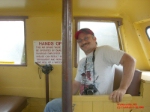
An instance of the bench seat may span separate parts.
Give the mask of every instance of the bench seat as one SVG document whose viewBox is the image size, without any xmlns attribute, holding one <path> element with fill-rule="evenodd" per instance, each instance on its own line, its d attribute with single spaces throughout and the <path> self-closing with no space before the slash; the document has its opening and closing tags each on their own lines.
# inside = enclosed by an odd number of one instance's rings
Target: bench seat
<svg viewBox="0 0 150 112">
<path fill-rule="evenodd" d="M 27 98 L 26 97 L 18 96 L 4 95 L 0 95 L 0 112 L 21 112 L 27 105 Z"/>
</svg>

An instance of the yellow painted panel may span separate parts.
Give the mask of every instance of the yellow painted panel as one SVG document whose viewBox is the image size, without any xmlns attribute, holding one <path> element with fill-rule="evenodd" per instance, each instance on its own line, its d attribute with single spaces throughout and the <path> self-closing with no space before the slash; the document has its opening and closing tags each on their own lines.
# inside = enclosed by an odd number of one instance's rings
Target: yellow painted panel
<svg viewBox="0 0 150 112">
<path fill-rule="evenodd" d="M 28 103 L 27 107 L 21 112 L 43 112 L 46 104 L 46 99 L 44 98 L 28 98 L 27 103 L 28 101 Z"/>
<path fill-rule="evenodd" d="M 150 99 L 150 88 L 149 90 L 150 86 L 150 83 L 144 83 L 143 86 L 143 98 Z"/>
<path fill-rule="evenodd" d="M 76 101 L 107 101 L 112 102 L 109 100 L 109 96 L 107 95 L 74 95 L 73 98 L 74 103 Z M 131 101 L 132 99 L 131 95 L 127 94 L 125 94 L 122 101 Z"/>
<path fill-rule="evenodd" d="M 123 109 L 121 107 L 120 109 L 118 103 L 113 103 L 113 111 L 116 112 L 123 112 Z"/>
<path fill-rule="evenodd" d="M 144 106 L 142 104 L 142 100 L 143 100 L 142 96 L 132 96 L 132 100 L 131 104 L 135 104 L 135 103 L 139 106 Z"/>
<path fill-rule="evenodd" d="M 138 37 L 140 41 L 140 43 L 144 52 L 145 58 L 146 56 L 146 61 L 147 61 L 149 68 L 150 66 L 150 52 L 149 54 L 150 48 L 149 39 L 148 38 L 145 31 L 146 30 L 146 26 L 149 26 L 150 24 L 150 22 L 147 22 L 145 26 L 144 22 L 145 23 L 144 21 L 140 23 L 134 23 L 134 26 Z M 147 70 L 149 70 L 148 68 Z"/>
<path fill-rule="evenodd" d="M 143 96 L 143 90 L 144 92 L 143 87 L 143 83 L 145 82 L 141 81 L 140 88 L 140 95 Z"/>
<path fill-rule="evenodd" d="M 82 106 L 83 112 L 93 112 L 92 109 L 92 102 L 82 102 L 83 108 Z"/>
<path fill-rule="evenodd" d="M 85 95 L 74 95 L 73 97 L 73 101 L 110 101 L 108 97 L 108 95 L 97 95 L 99 96 L 93 95 L 87 95 L 89 96 Z"/>
<path fill-rule="evenodd" d="M 141 44 L 139 40 L 135 31 L 135 27 L 134 29 L 133 24 L 130 20 L 129 16 L 125 15 L 122 15 L 123 19 L 123 25 L 121 27 L 121 32 L 124 46 L 125 52 L 129 53 L 132 56 L 137 60 L 136 63 L 136 68 L 141 69 L 139 70 L 149 69 L 148 65 L 143 49 L 141 48 Z"/>
<path fill-rule="evenodd" d="M 99 101 L 94 101 L 93 104 L 93 112 L 103 112 L 104 110 L 103 102 Z"/>
<path fill-rule="evenodd" d="M 113 112 L 113 103 L 111 102 L 104 102 L 104 112 Z"/>
<path fill-rule="evenodd" d="M 133 109 L 131 112 L 142 112 L 143 110 L 140 109 Z M 129 111 L 130 112 L 130 111 Z"/>
<path fill-rule="evenodd" d="M 34 62 L 34 56 L 33 41 L 38 40 L 56 40 L 60 41 L 61 39 L 61 28 L 62 18 L 61 14 L 53 14 L 55 15 L 41 17 L 41 16 L 36 17 L 30 16 L 26 21 L 26 37 L 27 57 L 27 66 L 10 66 L 6 66 L 0 67 L 0 86 L 3 88 L 0 88 L 1 94 L 17 95 L 31 97 L 44 98 L 46 97 L 45 90 L 45 76 L 42 72 L 41 77 L 41 79 L 39 78 L 38 67 Z M 49 78 L 49 82 L 50 98 L 52 98 L 61 97 L 62 73 L 62 69 L 61 65 L 53 65 L 54 68 L 52 72 L 50 73 Z"/>
<path fill-rule="evenodd" d="M 87 95 L 83 96 L 75 95 L 73 97 L 73 104 L 75 104 L 75 106 L 74 111 L 77 112 L 83 112 L 81 111 L 86 112 L 123 112 L 123 108 L 121 109 L 117 109 L 117 103 L 114 103 L 108 99 L 108 95 L 95 96 L 91 95 L 92 96 L 85 96 Z M 127 94 L 125 95 L 124 96 L 122 103 L 127 102 L 131 102 L 132 98 L 131 95 Z"/>
<path fill-rule="evenodd" d="M 82 102 L 73 102 L 73 112 L 83 112 L 82 109 L 83 105 L 82 107 Z"/>
<path fill-rule="evenodd" d="M 134 96 L 133 95 L 131 104 L 135 104 L 140 108 L 133 108 L 133 112 L 142 112 L 144 108 L 143 109 L 144 106 L 142 102 L 143 99 L 142 96 Z"/>
<path fill-rule="evenodd" d="M 145 107 L 142 112 L 150 112 L 150 107 Z"/>
<path fill-rule="evenodd" d="M 131 110 L 134 110 L 128 106 L 132 103 L 129 101 L 124 101 L 126 102 L 122 102 L 123 106 L 123 110 L 125 110 L 122 112 L 131 112 Z"/>
<path fill-rule="evenodd" d="M 150 97 L 148 101 L 148 99 L 143 99 L 142 101 L 142 105 L 145 107 L 143 108 L 147 107 L 150 107 Z"/>
</svg>

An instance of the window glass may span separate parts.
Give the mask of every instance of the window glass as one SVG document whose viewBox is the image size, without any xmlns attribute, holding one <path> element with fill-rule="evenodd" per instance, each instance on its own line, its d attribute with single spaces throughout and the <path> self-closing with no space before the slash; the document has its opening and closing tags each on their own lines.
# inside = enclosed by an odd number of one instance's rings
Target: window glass
<svg viewBox="0 0 150 112">
<path fill-rule="evenodd" d="M 150 27 L 149 25 L 146 29 L 146 33 L 148 37 L 149 41 L 150 39 Z"/>
<path fill-rule="evenodd" d="M 25 34 L 24 30 L 25 32 L 24 25 L 24 20 L 10 20 L 8 21 L 0 20 L 0 55 L 1 53 L 0 58 L 0 64 L 3 65 L 24 65 L 26 64 L 25 51 Z"/>
<path fill-rule="evenodd" d="M 105 45 L 109 45 L 115 48 L 120 49 L 119 46 L 118 34 L 117 33 L 115 22 L 95 22 L 87 21 L 89 22 L 85 21 L 80 21 L 79 24 L 79 29 L 84 28 L 89 28 L 94 32 L 95 36 L 97 39 L 97 45 L 100 46 Z M 84 56 L 85 58 L 85 55 L 83 51 L 79 48 L 79 47 L 78 45 L 79 56 L 79 60 L 81 60 Z"/>
</svg>

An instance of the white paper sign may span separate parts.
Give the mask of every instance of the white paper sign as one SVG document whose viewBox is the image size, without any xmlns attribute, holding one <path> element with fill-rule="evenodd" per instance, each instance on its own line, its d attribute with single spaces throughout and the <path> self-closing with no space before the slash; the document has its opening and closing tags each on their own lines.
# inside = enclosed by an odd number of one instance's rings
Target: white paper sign
<svg viewBox="0 0 150 112">
<path fill-rule="evenodd" d="M 36 62 L 42 65 L 47 64 L 62 64 L 62 42 L 60 41 L 46 41 L 42 40 L 44 41 L 35 41 L 33 42 L 34 46 L 34 62 Z"/>
</svg>

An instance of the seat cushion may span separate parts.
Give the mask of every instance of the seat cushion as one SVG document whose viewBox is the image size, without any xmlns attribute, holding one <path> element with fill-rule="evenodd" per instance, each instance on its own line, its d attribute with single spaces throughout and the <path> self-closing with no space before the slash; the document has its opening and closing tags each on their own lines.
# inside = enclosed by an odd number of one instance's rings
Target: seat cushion
<svg viewBox="0 0 150 112">
<path fill-rule="evenodd" d="M 140 94 L 140 89 L 141 77 L 141 73 L 143 72 L 139 71 L 141 70 L 135 69 L 134 75 L 131 83 L 126 92 L 126 94 L 129 94 L 133 96 L 139 96 Z M 113 90 L 115 90 L 119 88 L 123 73 L 123 69 L 122 66 L 115 66 L 115 69 L 114 82 Z"/>
<path fill-rule="evenodd" d="M 26 97 L 18 96 L 14 96 L 4 95 L 0 95 L 0 112 L 21 112 L 27 105 L 27 98 Z"/>
</svg>

